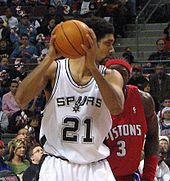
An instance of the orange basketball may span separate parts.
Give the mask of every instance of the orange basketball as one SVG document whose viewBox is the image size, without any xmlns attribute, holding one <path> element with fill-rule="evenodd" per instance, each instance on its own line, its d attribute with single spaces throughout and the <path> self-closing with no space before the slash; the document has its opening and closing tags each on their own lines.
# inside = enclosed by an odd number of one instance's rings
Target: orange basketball
<svg viewBox="0 0 170 181">
<path fill-rule="evenodd" d="M 56 38 L 54 42 L 55 47 L 64 57 L 73 58 L 78 58 L 84 55 L 85 53 L 81 46 L 82 43 L 88 47 L 89 47 L 89 43 L 88 43 L 86 35 L 89 31 L 89 27 L 84 23 L 80 21 L 76 20 L 68 20 L 58 25 L 55 31 Z"/>
</svg>

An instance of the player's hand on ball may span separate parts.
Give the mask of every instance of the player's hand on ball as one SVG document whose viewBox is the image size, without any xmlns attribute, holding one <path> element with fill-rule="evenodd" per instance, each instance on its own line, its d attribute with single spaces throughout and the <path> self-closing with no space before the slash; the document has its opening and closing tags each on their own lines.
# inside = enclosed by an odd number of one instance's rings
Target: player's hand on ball
<svg viewBox="0 0 170 181">
<path fill-rule="evenodd" d="M 54 59 L 58 58 L 62 56 L 57 50 L 54 45 L 55 37 L 56 39 L 56 34 L 54 33 L 57 26 L 53 29 L 53 30 L 51 34 L 51 37 L 49 45 L 48 56 L 53 59 L 56 60 Z"/>
<path fill-rule="evenodd" d="M 89 70 L 92 70 L 96 65 L 96 59 L 97 43 L 96 36 L 93 30 L 91 29 L 89 29 L 89 33 L 86 35 L 89 43 L 89 47 L 85 46 L 87 45 L 82 45 L 82 47 L 86 53 L 85 56 L 86 61 L 86 65 Z"/>
</svg>

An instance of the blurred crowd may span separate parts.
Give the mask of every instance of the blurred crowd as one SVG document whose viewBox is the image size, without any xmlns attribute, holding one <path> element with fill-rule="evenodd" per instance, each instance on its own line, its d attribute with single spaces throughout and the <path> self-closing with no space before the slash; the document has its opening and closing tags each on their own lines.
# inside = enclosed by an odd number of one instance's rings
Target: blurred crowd
<svg viewBox="0 0 170 181">
<path fill-rule="evenodd" d="M 40 129 L 41 120 L 44 108 L 46 102 L 44 92 L 32 100 L 25 108 L 21 110 L 14 98 L 18 86 L 28 73 L 34 69 L 42 60 L 48 51 L 49 42 L 51 33 L 54 27 L 61 22 L 72 17 L 76 18 L 94 16 L 100 16 L 113 23 L 115 29 L 116 37 L 125 37 L 126 23 L 134 23 L 137 12 L 146 2 L 133 0 L 49 0 L 0 0 L 0 3 L 4 10 L 0 17 L 0 124 L 1 134 L 11 133 L 15 135 L 13 139 L 8 143 L 6 151 L 3 141 L 0 141 L 0 162 L 2 161 L 2 167 L 13 171 L 23 180 L 30 180 L 31 174 L 35 174 L 36 166 L 43 154 L 43 148 L 38 144 L 40 143 L 38 137 Z M 157 52 L 153 52 L 148 59 L 148 63 L 141 65 L 135 65 L 135 59 L 129 46 L 121 56 L 132 65 L 131 76 L 128 84 L 136 85 L 140 89 L 151 94 L 155 102 L 160 129 L 160 134 L 169 146 L 170 130 L 170 76 L 166 71 L 170 66 L 170 62 L 165 62 L 161 60 L 170 60 L 170 24 L 168 24 L 164 31 L 164 36 L 160 38 L 156 41 Z M 35 17 L 30 11 L 24 9 L 25 6 L 44 6 L 45 10 L 39 17 Z M 167 145 L 166 152 L 166 156 L 163 160 L 167 159 L 167 163 L 170 168 L 170 152 Z"/>
</svg>

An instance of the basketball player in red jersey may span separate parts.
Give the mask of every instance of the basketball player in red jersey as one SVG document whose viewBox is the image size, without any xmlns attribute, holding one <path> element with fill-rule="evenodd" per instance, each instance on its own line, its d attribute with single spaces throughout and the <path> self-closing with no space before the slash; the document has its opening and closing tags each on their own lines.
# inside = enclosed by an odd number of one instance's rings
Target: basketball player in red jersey
<svg viewBox="0 0 170 181">
<path fill-rule="evenodd" d="M 117 116 L 112 116 L 113 124 L 107 140 L 107 143 L 111 151 L 111 154 L 108 158 L 109 163 L 117 181 L 136 181 L 140 180 L 145 181 L 153 181 L 158 161 L 157 157 L 158 149 L 158 128 L 153 99 L 151 97 L 148 93 L 139 90 L 136 86 L 126 85 L 130 75 L 130 70 L 131 68 L 129 64 L 123 60 L 119 59 L 111 59 L 106 62 L 106 67 L 110 69 L 115 69 L 120 72 L 124 80 L 124 90 L 125 99 L 124 112 Z M 138 166 L 140 162 L 141 156 L 141 152 L 143 148 L 143 143 L 144 145 L 145 163 L 142 178 L 137 174 Z M 146 136 L 145 145 L 144 142 Z"/>
</svg>

